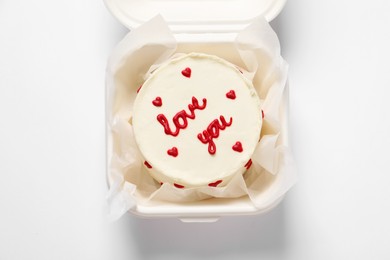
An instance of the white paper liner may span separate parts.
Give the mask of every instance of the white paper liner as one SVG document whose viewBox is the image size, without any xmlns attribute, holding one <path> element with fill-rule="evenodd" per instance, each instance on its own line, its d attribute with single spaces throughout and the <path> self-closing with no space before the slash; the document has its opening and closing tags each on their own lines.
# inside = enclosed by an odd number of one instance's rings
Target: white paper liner
<svg viewBox="0 0 390 260">
<path fill-rule="evenodd" d="M 146 205 L 151 201 L 158 201 L 183 202 L 201 200 L 213 197 L 230 199 L 248 195 L 255 207 L 261 210 L 278 200 L 292 187 L 296 180 L 295 169 L 291 154 L 283 139 L 282 131 L 286 131 L 282 121 L 284 111 L 282 107 L 288 72 L 288 65 L 280 55 L 280 45 L 276 34 L 265 20 L 260 17 L 238 34 L 234 43 L 245 67 L 244 75 L 252 80 L 262 102 L 262 108 L 265 114 L 260 141 L 252 157 L 252 167 L 243 175 L 236 175 L 225 187 L 207 187 L 179 189 L 168 183 L 161 185 L 148 174 L 143 166 L 143 161 L 134 139 L 132 128 L 128 121 L 132 114 L 132 106 L 139 87 L 148 75 L 151 70 L 174 55 L 178 44 L 162 17 L 158 16 L 130 32 L 116 47 L 108 63 L 107 72 L 107 113 L 108 135 L 108 177 L 109 185 L 108 202 L 111 219 L 116 219 L 137 205 Z"/>
</svg>

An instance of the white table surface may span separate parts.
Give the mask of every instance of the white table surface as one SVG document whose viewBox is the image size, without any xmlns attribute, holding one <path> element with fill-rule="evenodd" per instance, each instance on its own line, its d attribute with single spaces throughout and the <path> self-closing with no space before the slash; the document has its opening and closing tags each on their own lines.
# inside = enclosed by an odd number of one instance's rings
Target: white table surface
<svg viewBox="0 0 390 260">
<path fill-rule="evenodd" d="M 284 10 L 272 25 L 280 37 L 283 55 L 290 65 L 290 109 L 291 145 L 299 170 L 299 182 L 275 210 L 263 216 L 239 217 L 226 217 L 213 224 L 182 223 L 175 219 L 147 220 L 128 215 L 113 224 L 107 221 L 104 207 L 106 192 L 105 173 L 104 86 L 106 61 L 114 46 L 128 31 L 110 15 L 101 0 L 37 1 L 2 0 L 0 4 L 0 250 L 0 259 L 210 259 L 304 259 L 390 259 L 390 104 L 389 100 L 390 90 L 390 1 L 380 0 L 367 1 L 337 0 L 319 1 L 289 0 Z"/>
</svg>

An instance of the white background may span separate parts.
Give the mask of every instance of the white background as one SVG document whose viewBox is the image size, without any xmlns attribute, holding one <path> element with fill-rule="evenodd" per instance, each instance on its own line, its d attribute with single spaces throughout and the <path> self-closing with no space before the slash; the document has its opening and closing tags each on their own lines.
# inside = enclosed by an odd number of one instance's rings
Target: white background
<svg viewBox="0 0 390 260">
<path fill-rule="evenodd" d="M 290 129 L 291 145 L 299 170 L 299 182 L 289 193 L 285 201 L 273 211 L 263 216 L 227 217 L 213 224 L 185 224 L 175 219 L 145 220 L 129 215 L 114 223 L 107 222 L 104 205 L 106 193 L 105 172 L 105 155 L 104 86 L 106 61 L 113 48 L 128 31 L 109 14 L 101 0 L 38 1 L 2 0 L 0 4 L 0 259 L 224 259 L 390 259 L 390 101 L 390 0 L 337 0 L 319 1 L 289 0 L 283 11 L 272 25 L 280 37 L 283 55 L 290 65 Z"/>
</svg>

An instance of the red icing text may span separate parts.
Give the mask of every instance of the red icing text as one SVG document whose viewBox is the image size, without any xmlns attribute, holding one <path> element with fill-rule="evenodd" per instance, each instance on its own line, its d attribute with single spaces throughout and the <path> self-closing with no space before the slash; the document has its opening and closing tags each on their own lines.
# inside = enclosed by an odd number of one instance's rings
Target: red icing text
<svg viewBox="0 0 390 260">
<path fill-rule="evenodd" d="M 213 138 L 217 138 L 219 135 L 219 130 L 223 130 L 227 127 L 231 125 L 233 120 L 231 117 L 228 123 L 225 119 L 221 114 L 220 119 L 220 123 L 218 119 L 213 120 L 209 125 L 206 130 L 204 130 L 201 134 L 200 132 L 197 136 L 200 141 L 205 144 L 208 144 L 208 152 L 211 154 L 215 154 L 216 150 L 216 146 L 213 140 Z"/>
<path fill-rule="evenodd" d="M 175 129 L 173 132 L 166 117 L 164 114 L 159 114 L 157 117 L 158 122 L 164 127 L 164 130 L 167 135 L 177 136 L 179 134 L 180 130 L 180 129 L 184 129 L 187 127 L 188 123 L 187 118 L 191 119 L 195 119 L 195 110 L 197 109 L 202 110 L 206 107 L 207 101 L 205 98 L 202 99 L 203 103 L 202 105 L 199 105 L 198 100 L 194 97 L 192 97 L 192 104 L 189 104 L 188 107 L 190 112 L 189 114 L 184 110 L 182 110 L 175 115 L 172 120 L 174 125 L 175 125 Z"/>
</svg>

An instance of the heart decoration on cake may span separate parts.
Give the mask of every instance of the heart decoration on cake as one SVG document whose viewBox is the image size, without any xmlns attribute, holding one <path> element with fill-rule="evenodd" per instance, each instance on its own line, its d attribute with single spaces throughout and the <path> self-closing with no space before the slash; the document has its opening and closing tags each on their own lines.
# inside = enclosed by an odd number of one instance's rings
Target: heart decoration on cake
<svg viewBox="0 0 390 260">
<path fill-rule="evenodd" d="M 175 157 L 177 157 L 178 153 L 178 149 L 175 147 L 172 148 L 167 151 L 168 156 L 169 155 Z"/>
<path fill-rule="evenodd" d="M 156 97 L 155 100 L 152 101 L 153 105 L 157 107 L 163 106 L 162 105 L 162 99 L 160 97 Z"/>
<path fill-rule="evenodd" d="M 252 161 L 250 158 L 249 160 L 245 165 L 244 167 L 248 170 L 251 166 L 252 165 Z"/>
<path fill-rule="evenodd" d="M 230 90 L 230 91 L 226 93 L 226 97 L 230 99 L 233 99 L 233 101 L 236 97 L 235 91 L 234 90 Z"/>
<path fill-rule="evenodd" d="M 239 142 L 237 142 L 233 145 L 232 149 L 237 152 L 242 152 L 243 150 L 241 142 L 237 141 Z"/>
<path fill-rule="evenodd" d="M 213 187 L 217 187 L 221 182 L 222 184 L 222 180 L 218 180 L 218 181 L 211 183 L 208 184 L 208 186 Z"/>
<path fill-rule="evenodd" d="M 189 67 L 185 68 L 184 70 L 182 70 L 181 74 L 182 72 L 182 75 L 188 78 L 192 77 L 191 76 L 191 69 Z"/>
<path fill-rule="evenodd" d="M 144 164 L 147 168 L 151 169 L 153 167 L 146 161 L 145 160 Z"/>
<path fill-rule="evenodd" d="M 174 186 L 177 188 L 181 188 L 179 189 L 185 188 L 185 186 L 175 183 L 174 182 Z"/>
<path fill-rule="evenodd" d="M 141 84 L 137 90 L 136 92 L 137 92 L 138 94 L 141 89 L 143 85 Z"/>
</svg>

